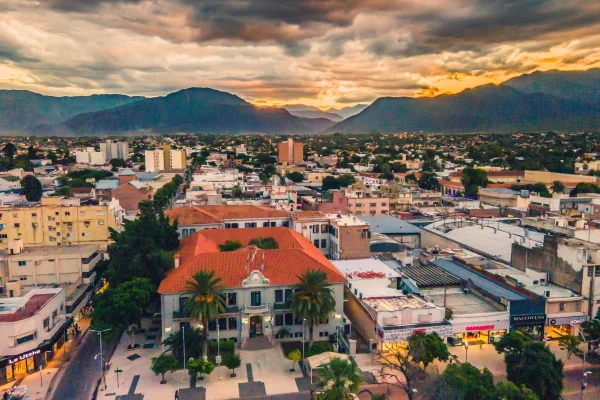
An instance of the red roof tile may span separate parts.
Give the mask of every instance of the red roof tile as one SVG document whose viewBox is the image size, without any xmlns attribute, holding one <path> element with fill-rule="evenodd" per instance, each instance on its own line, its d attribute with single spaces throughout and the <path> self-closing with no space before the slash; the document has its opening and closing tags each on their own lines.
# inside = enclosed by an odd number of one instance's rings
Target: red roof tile
<svg viewBox="0 0 600 400">
<path fill-rule="evenodd" d="M 344 282 L 343 277 L 325 256 L 300 234 L 285 227 L 274 227 L 272 228 L 258 228 L 203 230 L 181 240 L 179 251 L 176 255 L 180 257 L 180 266 L 168 272 L 166 278 L 162 281 L 158 290 L 159 293 L 175 293 L 184 292 L 187 286 L 186 281 L 190 280 L 193 275 L 201 270 L 214 271 L 223 280 L 223 284 L 228 287 L 241 287 L 243 281 L 254 270 L 261 270 L 265 277 L 270 280 L 272 285 L 290 285 L 298 282 L 297 276 L 311 269 L 317 269 L 326 272 L 329 282 Z M 252 246 L 231 252 L 220 252 L 218 246 L 229 240 L 238 240 L 246 247 L 252 239 L 260 237 L 274 237 L 279 245 L 279 249 L 273 250 L 262 250 Z"/>
<path fill-rule="evenodd" d="M 49 300 L 55 296 L 55 292 L 51 294 L 40 294 L 31 296 L 23 308 L 19 308 L 18 310 L 13 313 L 5 314 L 0 314 L 0 322 L 14 322 L 29 318 L 41 309 Z"/>
<path fill-rule="evenodd" d="M 177 219 L 180 225 L 218 223 L 225 220 L 236 219 L 249 219 L 254 218 L 261 219 L 290 217 L 290 213 L 286 211 L 276 210 L 268 207 L 255 205 L 208 205 L 204 206 L 198 206 L 178 208 L 165 212 L 165 214 L 172 219 Z"/>
</svg>

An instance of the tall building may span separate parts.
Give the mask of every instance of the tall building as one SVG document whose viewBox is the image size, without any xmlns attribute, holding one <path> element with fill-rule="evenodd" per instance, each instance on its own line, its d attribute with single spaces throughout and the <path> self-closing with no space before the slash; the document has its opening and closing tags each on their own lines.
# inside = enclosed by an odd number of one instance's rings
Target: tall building
<svg viewBox="0 0 600 400">
<path fill-rule="evenodd" d="M 145 151 L 145 166 L 147 172 L 154 172 L 166 170 L 172 170 L 185 169 L 187 164 L 187 154 L 185 150 L 175 150 L 171 149 L 170 145 L 164 145 L 162 150 Z"/>
<path fill-rule="evenodd" d="M 278 146 L 278 163 L 297 164 L 301 164 L 303 161 L 303 143 L 299 142 L 295 142 L 291 138 L 284 142 L 280 142 Z"/>
<path fill-rule="evenodd" d="M 108 141 L 99 144 L 100 148 L 100 152 L 106 153 L 106 160 L 108 161 L 115 158 L 119 158 L 125 160 L 129 159 L 129 151 L 128 142 L 114 142 L 110 140 L 106 140 Z"/>
</svg>

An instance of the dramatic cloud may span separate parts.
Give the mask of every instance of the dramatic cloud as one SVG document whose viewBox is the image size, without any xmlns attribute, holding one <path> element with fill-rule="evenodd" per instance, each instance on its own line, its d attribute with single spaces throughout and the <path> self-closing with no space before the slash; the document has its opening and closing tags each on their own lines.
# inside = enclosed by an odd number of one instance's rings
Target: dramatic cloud
<svg viewBox="0 0 600 400">
<path fill-rule="evenodd" d="M 584 69 L 600 66 L 600 2 L 585 0 L 185 0 L 2 0 L 0 9 L 0 88 L 17 88 L 58 95 L 117 92 L 129 94 L 159 95 L 186 87 L 201 86 L 230 91 L 258 104 L 304 103 L 323 107 L 368 102 L 383 96 L 427 96 L 455 92 L 481 84 L 498 83 L 519 74 L 548 69 Z"/>
</svg>

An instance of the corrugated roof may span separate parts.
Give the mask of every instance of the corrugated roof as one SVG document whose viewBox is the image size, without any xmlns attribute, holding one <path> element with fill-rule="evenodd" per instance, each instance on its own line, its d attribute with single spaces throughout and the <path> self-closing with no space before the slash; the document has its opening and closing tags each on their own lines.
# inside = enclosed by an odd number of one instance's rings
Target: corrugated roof
<svg viewBox="0 0 600 400">
<path fill-rule="evenodd" d="M 361 216 L 360 219 L 370 225 L 371 232 L 383 234 L 419 234 L 420 230 L 413 225 L 401 219 L 391 216 Z"/>
<path fill-rule="evenodd" d="M 526 296 L 485 278 L 475 272 L 468 269 L 467 268 L 449 260 L 439 258 L 433 263 L 448 272 L 466 281 L 470 280 L 475 286 L 480 288 L 487 292 L 499 297 L 504 297 L 511 301 L 522 300 L 528 300 Z"/>
<path fill-rule="evenodd" d="M 95 188 L 98 190 L 109 190 L 116 189 L 119 185 L 119 181 L 116 179 L 109 179 L 111 180 L 105 179 L 107 180 L 99 180 L 97 183 Z"/>
</svg>

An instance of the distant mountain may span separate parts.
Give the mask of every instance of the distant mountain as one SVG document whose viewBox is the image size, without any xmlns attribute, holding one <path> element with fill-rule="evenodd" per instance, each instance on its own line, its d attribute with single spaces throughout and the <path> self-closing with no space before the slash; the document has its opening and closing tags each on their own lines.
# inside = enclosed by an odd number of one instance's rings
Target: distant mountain
<svg viewBox="0 0 600 400">
<path fill-rule="evenodd" d="M 69 97 L 60 97 L 46 96 L 28 91 L 20 90 L 0 90 L 0 132 L 5 133 L 24 130 L 28 130 L 37 125 L 44 124 L 55 124 L 60 123 L 76 115 L 83 113 L 103 110 L 112 108 L 144 99 L 143 97 L 133 97 L 121 95 L 100 95 Z"/>
<path fill-rule="evenodd" d="M 564 131 L 600 131 L 600 104 L 597 93 L 600 82 L 600 75 L 597 69 L 583 72 L 573 72 L 553 71 L 536 73 L 512 79 L 501 85 L 486 85 L 467 90 L 453 95 L 444 95 L 432 98 L 380 98 L 359 114 L 349 118 L 329 128 L 326 132 L 358 133 L 363 132 L 402 132 L 406 131 L 443 132 L 486 132 L 545 131 L 549 130 Z"/>
<path fill-rule="evenodd" d="M 361 112 L 369 106 L 366 104 L 359 104 L 351 107 L 345 107 L 340 109 L 332 108 L 331 108 L 327 110 L 325 112 L 338 114 L 344 118 L 348 118 L 357 114 Z"/>
<path fill-rule="evenodd" d="M 53 127 L 44 126 L 39 128 L 40 134 L 54 135 L 67 134 L 83 135 L 100 134 L 112 134 L 132 132 L 148 132 L 167 133 L 190 132 L 233 133 L 317 133 L 325 129 L 322 121 L 316 121 L 295 117 L 283 108 L 258 108 L 238 97 L 229 93 L 206 88 L 190 88 L 173 93 L 163 97 L 149 98 L 130 104 L 103 111 L 81 114 Z"/>
<path fill-rule="evenodd" d="M 314 119 L 317 118 L 324 118 L 334 122 L 340 122 L 345 118 L 335 113 L 325 112 L 321 110 L 316 107 L 309 106 L 296 104 L 297 105 L 288 105 L 282 106 L 289 112 L 293 115 L 298 117 Z"/>
</svg>

